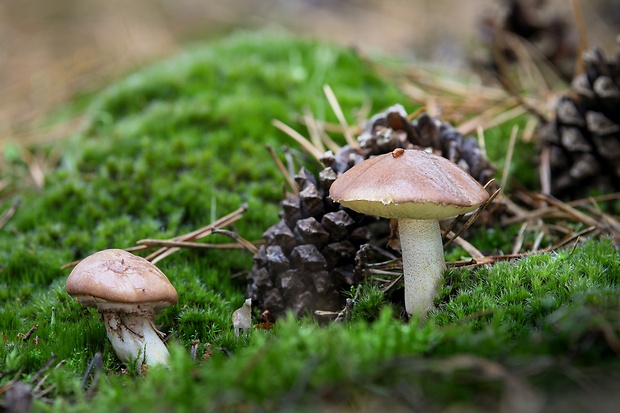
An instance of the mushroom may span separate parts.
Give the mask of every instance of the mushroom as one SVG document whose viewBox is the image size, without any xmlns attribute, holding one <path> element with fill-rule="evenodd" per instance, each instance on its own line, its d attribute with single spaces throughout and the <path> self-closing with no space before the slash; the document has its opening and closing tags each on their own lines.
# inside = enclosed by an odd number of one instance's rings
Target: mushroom
<svg viewBox="0 0 620 413">
<path fill-rule="evenodd" d="M 233 312 L 232 317 L 232 322 L 235 333 L 238 338 L 241 332 L 245 333 L 251 330 L 252 326 L 251 314 L 252 298 L 246 298 L 242 306 Z"/>
<path fill-rule="evenodd" d="M 70 274 L 66 282 L 66 291 L 83 305 L 97 308 L 105 324 L 107 335 L 119 359 L 125 363 L 134 362 L 138 371 L 142 365 L 168 364 L 169 353 L 162 339 L 163 334 L 155 328 L 155 314 L 164 307 L 176 304 L 178 299 L 177 292 L 163 272 L 153 264 L 145 259 L 120 249 L 107 249 L 88 256 L 77 264 Z"/>
<path fill-rule="evenodd" d="M 420 150 L 398 148 L 391 152 L 362 161 L 338 177 L 330 189 L 330 197 L 344 206 L 365 214 L 397 219 L 402 253 L 406 310 L 409 315 L 419 313 L 423 316 L 433 304 L 445 266 L 439 220 L 473 211 L 489 199 L 489 194 L 476 180 L 448 159 Z"/>
</svg>

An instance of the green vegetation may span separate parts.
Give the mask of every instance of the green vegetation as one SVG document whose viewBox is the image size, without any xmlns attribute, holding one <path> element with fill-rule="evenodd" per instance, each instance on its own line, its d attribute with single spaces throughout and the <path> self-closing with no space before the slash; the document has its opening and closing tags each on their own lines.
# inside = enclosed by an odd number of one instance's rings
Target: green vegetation
<svg viewBox="0 0 620 413">
<path fill-rule="evenodd" d="M 336 120 L 321 90 L 324 84 L 331 85 L 349 121 L 355 119 L 355 110 L 369 100 L 375 112 L 395 103 L 409 104 L 396 86 L 381 78 L 352 51 L 321 43 L 271 34 L 243 33 L 206 45 L 200 45 L 131 75 L 85 101 L 86 128 L 60 144 L 61 164 L 47 175 L 44 190 L 24 189 L 19 211 L 0 232 L 0 388 L 16 377 L 29 384 L 53 354 L 58 356 L 41 388 L 54 388 L 35 403 L 37 409 L 52 411 L 319 411 L 328 410 L 358 411 L 419 409 L 427 411 L 468 406 L 473 411 L 498 410 L 498 406 L 569 407 L 609 394 L 618 386 L 620 253 L 609 240 L 592 240 L 579 247 L 498 264 L 490 268 L 448 271 L 435 310 L 427 319 L 404 322 L 375 286 L 363 286 L 350 323 L 320 327 L 310 319 L 281 321 L 271 330 L 257 329 L 237 340 L 229 316 L 243 303 L 243 277 L 230 277 L 250 269 L 252 256 L 242 251 L 181 251 L 158 263 L 179 291 L 179 305 L 165 310 L 157 320 L 170 339 L 171 369 L 152 368 L 145 377 L 123 371 L 108 342 L 97 312 L 80 306 L 63 291 L 67 272 L 60 266 L 104 248 L 125 248 L 144 238 L 169 238 L 199 228 L 247 203 L 248 210 L 234 228 L 247 239 L 258 239 L 267 227 L 277 221 L 283 180 L 264 146 L 297 146 L 270 124 L 274 117 L 295 126 L 298 115 L 308 107 L 318 119 Z M 515 228 L 504 233 L 493 227 L 469 240 L 485 251 L 509 249 Z M 96 352 L 103 353 L 103 377 L 80 382 Z M 506 127 L 489 131 L 491 156 L 500 152 Z M 596 393 L 581 387 L 584 382 L 597 384 Z M 35 325 L 39 326 L 26 341 L 22 335 Z M 190 346 L 196 346 L 196 361 L 190 357 Z M 529 168 L 522 158 L 516 167 Z M 228 242 L 224 237 L 212 236 L 215 241 Z M 560 397 L 569 392 L 571 403 Z M 458 248 L 447 252 L 457 257 Z"/>
</svg>

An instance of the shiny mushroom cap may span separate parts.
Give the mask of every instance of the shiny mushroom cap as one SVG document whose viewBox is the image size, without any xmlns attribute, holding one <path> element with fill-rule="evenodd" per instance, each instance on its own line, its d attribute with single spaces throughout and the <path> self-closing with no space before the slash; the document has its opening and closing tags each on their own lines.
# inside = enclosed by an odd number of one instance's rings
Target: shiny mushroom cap
<svg viewBox="0 0 620 413">
<path fill-rule="evenodd" d="M 108 249 L 96 253 L 87 257 L 77 264 L 70 274 L 66 282 L 66 291 L 84 305 L 103 309 L 122 308 L 128 310 L 136 307 L 145 310 L 157 310 L 167 306 L 176 304 L 178 299 L 177 292 L 164 273 L 153 264 L 143 258 L 119 249 Z"/>
<path fill-rule="evenodd" d="M 421 150 L 411 149 L 396 149 L 392 152 L 368 159 L 359 163 L 341 175 L 330 187 L 330 197 L 335 201 L 357 212 L 388 218 L 433 219 L 444 219 L 475 210 L 489 198 L 489 194 L 474 178 L 447 159 Z"/>
</svg>

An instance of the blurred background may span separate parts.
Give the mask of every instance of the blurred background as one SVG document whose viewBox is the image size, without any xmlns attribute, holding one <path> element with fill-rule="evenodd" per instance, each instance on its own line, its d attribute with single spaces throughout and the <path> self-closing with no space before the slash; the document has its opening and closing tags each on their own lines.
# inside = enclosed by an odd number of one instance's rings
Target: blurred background
<svg viewBox="0 0 620 413">
<path fill-rule="evenodd" d="M 322 38 L 366 51 L 405 57 L 412 60 L 435 62 L 453 68 L 470 68 L 473 59 L 484 54 L 483 39 L 493 21 L 501 18 L 513 1 L 504 0 L 475 0 L 461 1 L 439 0 L 229 0 L 225 1 L 205 0 L 28 0 L 3 0 L 0 4 L 0 142 L 23 140 L 36 133 L 42 115 L 79 92 L 94 90 L 133 69 L 172 54 L 186 43 L 210 40 L 239 28 L 255 29 L 270 28 L 300 35 Z M 573 22 L 577 4 L 587 31 L 589 45 L 599 45 L 611 54 L 615 52 L 615 35 L 620 19 L 620 0 L 549 0 L 544 3 L 544 13 Z"/>
</svg>

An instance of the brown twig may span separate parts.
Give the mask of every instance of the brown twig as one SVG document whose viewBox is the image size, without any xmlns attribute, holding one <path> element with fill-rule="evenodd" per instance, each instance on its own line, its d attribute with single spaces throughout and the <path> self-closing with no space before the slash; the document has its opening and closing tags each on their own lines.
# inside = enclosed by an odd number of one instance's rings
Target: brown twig
<svg viewBox="0 0 620 413">
<path fill-rule="evenodd" d="M 242 237 L 238 234 L 232 231 L 215 228 L 213 228 L 212 231 L 213 234 L 221 234 L 229 237 L 234 240 L 240 245 L 251 253 L 254 254 L 258 252 L 258 248 L 251 242 Z"/>
<path fill-rule="evenodd" d="M 125 248 L 125 250 L 132 253 L 152 249 L 155 247 L 162 245 L 158 250 L 144 258 L 155 263 L 165 258 L 183 248 L 190 247 L 186 244 L 174 244 L 179 243 L 192 242 L 198 239 L 204 238 L 212 233 L 213 228 L 220 227 L 225 227 L 233 223 L 242 218 L 243 213 L 247 210 L 247 205 L 242 205 L 240 208 L 218 219 L 206 226 L 198 229 L 186 234 L 166 240 L 139 240 L 143 243 L 132 247 Z M 64 265 L 60 269 L 68 269 L 73 267 L 81 261 L 77 260 Z M 206 244 L 198 244 L 201 245 L 208 245 Z M 198 247 L 201 248 L 208 248 L 206 247 Z M 162 243 L 159 245 L 155 244 Z"/>
<path fill-rule="evenodd" d="M 245 211 L 247 211 L 247 205 L 244 205 L 236 210 L 204 227 L 181 236 L 173 238 L 170 241 L 194 241 L 209 235 L 212 233 L 212 229 L 218 227 L 224 227 L 229 225 L 240 219 Z M 165 258 L 180 249 L 179 247 L 163 247 L 153 253 L 152 253 L 145 258 L 153 263 L 155 263 Z"/>
<path fill-rule="evenodd" d="M 28 340 L 34 332 L 38 329 L 38 325 L 36 324 L 35 323 L 26 333 L 22 334 L 23 333 L 18 334 L 18 337 L 22 339 L 24 342 Z"/>
<path fill-rule="evenodd" d="M 191 242 L 177 241 L 154 239 L 143 239 L 136 242 L 136 244 L 144 246 L 155 247 L 173 247 L 193 249 L 241 249 L 246 248 L 238 243 L 231 243 L 219 244 L 207 243 Z"/>
</svg>

